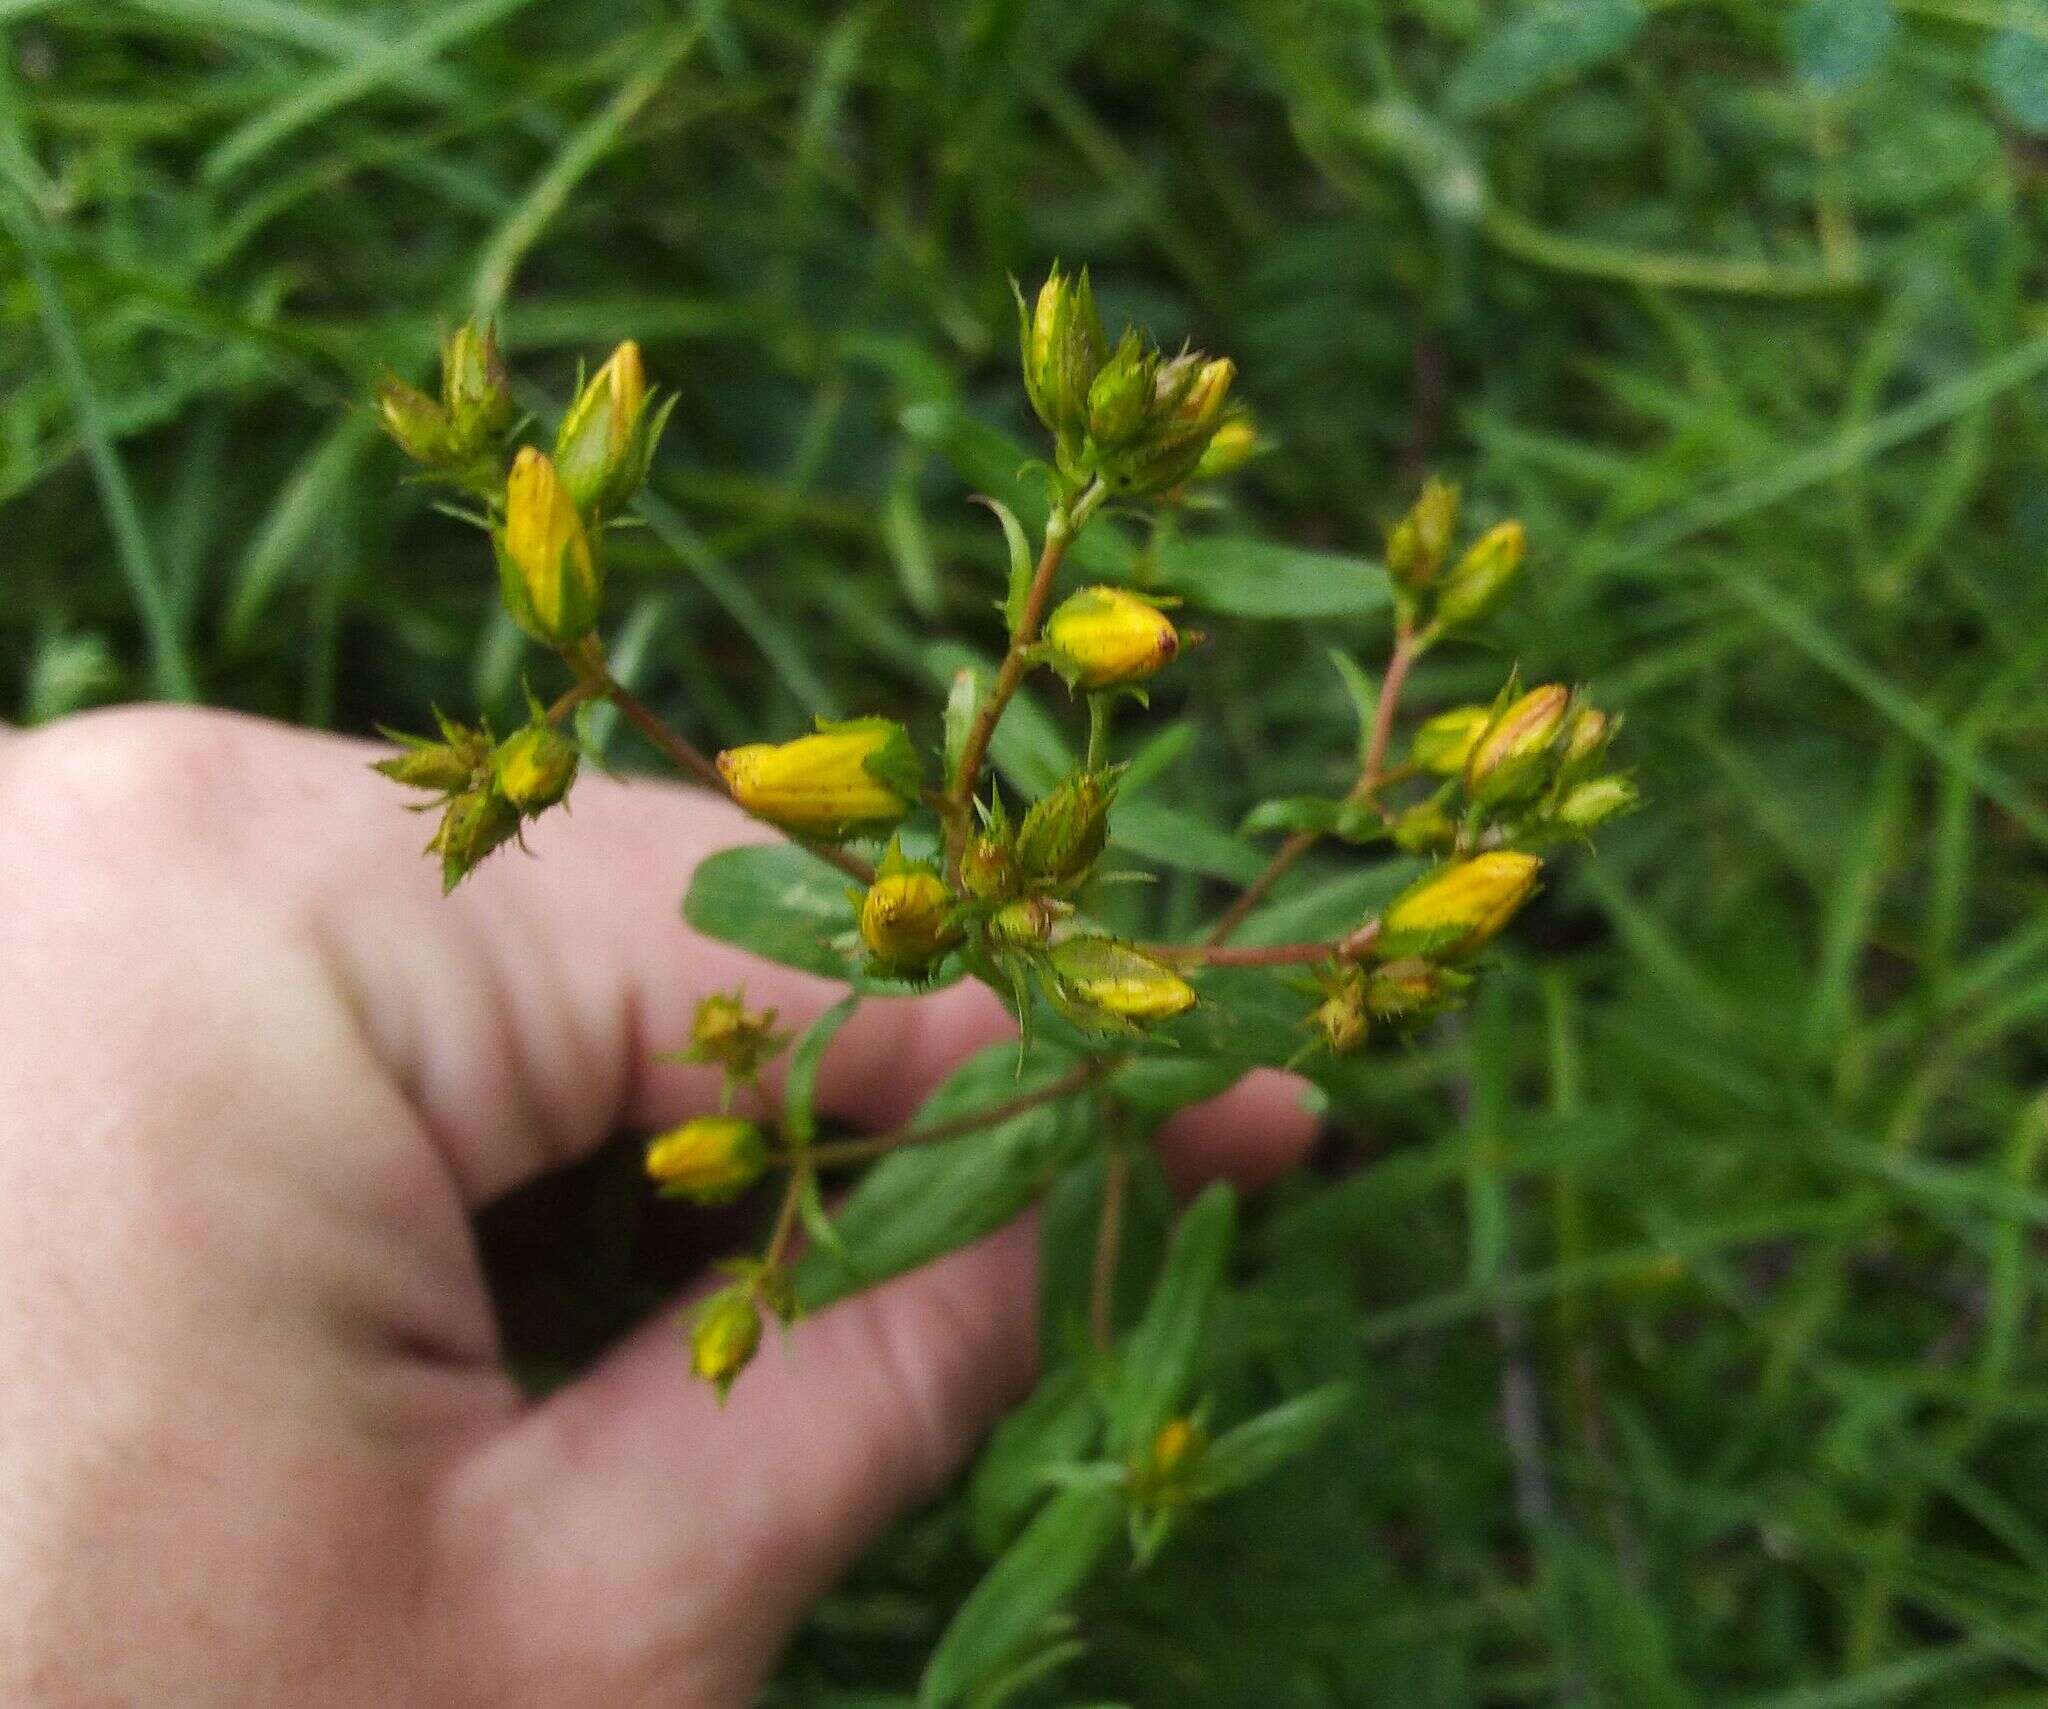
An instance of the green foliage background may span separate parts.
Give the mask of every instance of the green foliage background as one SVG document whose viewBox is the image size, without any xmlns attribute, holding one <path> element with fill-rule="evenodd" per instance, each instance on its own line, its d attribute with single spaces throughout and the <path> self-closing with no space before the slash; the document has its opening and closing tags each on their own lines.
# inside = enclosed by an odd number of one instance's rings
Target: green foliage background
<svg viewBox="0 0 2048 1709">
<path fill-rule="evenodd" d="M 1560 872 L 1469 1021 L 1356 1077 L 1318 1166 L 1252 1215 L 1218 1355 L 1239 1372 L 1226 1412 L 1348 1378 L 1358 1401 L 1312 1457 L 1209 1511 L 1147 1576 L 1103 1575 L 1080 1605 L 1086 1654 L 1020 1703 L 1744 1705 L 1744 1709 L 2039 1702 L 2048 1660 L 2048 1390 L 2041 1369 L 2048 989 L 2048 318 L 2042 314 L 2048 11 L 2030 0 L 1342 0 L 974 0 L 956 5 L 487 0 L 0 0 L 1 708 L 25 720 L 160 691 L 346 729 L 515 700 L 521 660 L 474 533 L 434 513 L 356 406 L 380 364 L 425 379 L 439 328 L 495 310 L 540 408 L 567 395 L 578 358 L 634 334 L 682 401 L 655 473 L 651 529 L 620 542 L 615 633 L 630 678 L 706 745 L 792 732 L 816 710 L 910 715 L 925 735 L 960 642 L 994 648 L 1001 543 L 964 494 L 1010 477 L 1024 429 L 1006 273 L 1088 261 L 1108 311 L 1231 354 L 1278 450 L 1202 529 L 1369 556 L 1425 465 L 1460 477 L 1481 517 L 1525 515 L 1537 558 L 1494 656 L 1446 647 L 1419 673 L 1417 707 L 1490 691 L 1504 665 L 1598 685 L 1652 806 Z M 1198 700 L 1194 734 L 1157 751 L 1149 800 L 1224 832 L 1254 799 L 1341 787 L 1356 735 L 1331 645 L 1375 658 L 1385 616 L 1357 565 L 1222 558 L 1208 572 L 1242 610 L 1285 591 L 1297 616 L 1258 625 L 1225 613 L 1137 730 L 1155 736 Z M 509 1310 L 535 1359 L 572 1359 L 656 1294 L 676 1263 L 676 1215 L 648 1211 L 615 1160 L 502 1215 L 493 1238 Z M 817 1613 L 775 1688 L 784 1705 L 893 1706 L 982 1564 L 960 1497 L 910 1521 Z M 1127 840 L 1182 863 L 1145 901 L 1169 931 L 1213 908 L 1233 856 L 1177 821 Z"/>
</svg>

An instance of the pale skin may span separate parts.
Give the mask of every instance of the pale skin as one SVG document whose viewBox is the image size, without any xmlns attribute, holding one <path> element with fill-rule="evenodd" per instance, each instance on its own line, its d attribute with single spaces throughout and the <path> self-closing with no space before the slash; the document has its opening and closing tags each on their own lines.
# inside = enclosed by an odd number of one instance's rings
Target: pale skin
<svg viewBox="0 0 2048 1709">
<path fill-rule="evenodd" d="M 736 983 L 798 1024 L 833 1001 L 833 988 L 691 935 L 676 903 L 705 853 L 763 833 L 707 794 L 590 774 L 557 812 L 445 901 L 415 818 L 357 745 L 218 714 L 121 710 L 0 738 L 0 1702 L 42 1709 L 409 1705 L 409 1709 L 698 1709 L 746 1703 L 797 1618 L 893 1513 L 939 1488 L 1031 1378 L 1031 1234 L 1027 1223 L 772 1338 L 723 1408 L 689 1376 L 676 1312 L 664 1312 L 573 1385 L 531 1405 L 505 1376 L 469 1226 L 470 1209 L 624 1131 L 650 1131 L 715 1103 L 708 1072 L 653 1060 L 685 1039 L 695 999 Z M 987 994 L 962 986 L 922 1001 L 869 1004 L 839 1039 L 824 1077 L 825 1108 L 867 1131 L 900 1123 L 953 1062 L 1009 1030 Z M 1288 1082 L 1258 1075 L 1175 1124 L 1164 1144 L 1177 1179 L 1263 1179 L 1298 1159 L 1310 1127 Z"/>
</svg>

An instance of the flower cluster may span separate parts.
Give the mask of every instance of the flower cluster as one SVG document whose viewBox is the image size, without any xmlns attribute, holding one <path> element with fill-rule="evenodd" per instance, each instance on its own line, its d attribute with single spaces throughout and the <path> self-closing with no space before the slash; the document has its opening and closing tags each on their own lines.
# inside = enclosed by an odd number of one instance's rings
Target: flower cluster
<svg viewBox="0 0 2048 1709">
<path fill-rule="evenodd" d="M 931 754 L 901 722 L 869 715 L 703 755 L 612 676 L 602 645 L 605 539 L 646 479 L 670 409 L 650 391 L 638 346 L 626 342 L 576 389 L 550 445 L 518 444 L 520 419 L 492 333 L 466 327 L 446 344 L 439 400 L 389 379 L 377 399 L 383 425 L 425 473 L 480 501 L 506 612 L 569 671 L 570 687 L 505 738 L 440 717 L 438 738 L 405 737 L 379 768 L 441 813 L 431 847 L 450 887 L 570 792 L 580 765 L 572 715 L 584 704 L 610 700 L 665 757 L 848 879 L 845 977 L 861 994 L 973 976 L 1007 1002 L 1028 1042 L 1038 1024 L 1079 1066 L 1023 1102 L 1098 1094 L 1129 1052 L 1215 1048 L 1189 1011 L 1231 999 L 1213 969 L 1255 970 L 1300 998 L 1270 1056 L 1313 1071 L 1428 1023 L 1464 998 L 1484 952 L 1539 890 L 1548 847 L 1580 838 L 1635 805 L 1634 784 L 1607 762 L 1619 722 L 1577 689 L 1510 678 L 1492 701 L 1439 708 L 1399 739 L 1401 696 L 1422 659 L 1498 611 L 1524 573 L 1529 551 L 1521 522 L 1500 519 L 1461 547 L 1458 490 L 1432 479 L 1390 530 L 1384 556 L 1396 607 L 1393 644 L 1353 779 L 1342 794 L 1261 803 L 1244 833 L 1287 832 L 1261 876 L 1224 905 L 1198 943 L 1159 943 L 1109 931 L 1096 914 L 1119 801 L 1134 774 L 1113 756 L 1114 715 L 1197 642 L 1170 598 L 1117 583 L 1061 588 L 1069 548 L 1105 507 L 1178 506 L 1191 487 L 1238 469 L 1260 444 L 1228 358 L 1161 351 L 1135 330 L 1108 337 L 1088 277 L 1055 270 L 1031 300 L 1018 296 L 1024 391 L 1052 440 L 1041 538 L 992 500 L 1008 549 L 1005 646 L 998 666 L 959 673 Z M 816 1186 L 822 1169 L 973 1133 L 1004 1118 L 1004 1106 L 875 1139 L 817 1142 L 808 1088 L 830 1030 L 795 1050 L 781 1111 L 763 1074 L 794 1039 L 739 991 L 704 996 L 679 1060 L 719 1070 L 720 1106 L 653 1137 L 644 1171 L 662 1195 L 722 1205 L 779 1175 L 782 1200 L 762 1256 L 735 1263 L 692 1320 L 692 1367 L 723 1393 L 756 1353 L 765 1319 L 796 1314 L 795 1248 L 804 1229 L 835 1239 Z M 1390 903 L 1325 939 L 1243 946 L 1236 934 L 1317 845 L 1374 846 L 1420 870 Z M 1260 1461 L 1255 1436 L 1226 1451 L 1198 1416 L 1154 1421 L 1117 1470 L 1151 1538 L 1187 1503 Z M 1086 756 L 1031 801 L 1007 801 L 990 772 L 991 745 L 1020 688 L 1037 672 L 1060 680 L 1087 711 Z M 1098 1242 L 1096 1332 L 1110 1335 L 1115 1227 Z"/>
</svg>

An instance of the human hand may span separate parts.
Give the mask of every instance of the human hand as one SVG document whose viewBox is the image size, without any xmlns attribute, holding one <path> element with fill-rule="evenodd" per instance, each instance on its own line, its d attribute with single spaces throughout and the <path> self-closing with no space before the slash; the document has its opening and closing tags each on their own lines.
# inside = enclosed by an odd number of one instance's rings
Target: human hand
<svg viewBox="0 0 2048 1709">
<path fill-rule="evenodd" d="M 41 1709 L 263 1705 L 711 1706 L 744 1703 L 802 1609 L 897 1508 L 935 1489 L 1030 1378 L 1032 1241 L 1021 1226 L 799 1325 L 748 1370 L 724 1409 L 688 1375 L 685 1341 L 668 1313 L 546 1402 L 525 1404 L 504 1373 L 467 1212 L 627 1128 L 654 1129 L 713 1102 L 710 1074 L 654 1061 L 686 1036 L 694 998 L 732 983 L 799 1023 L 832 1001 L 832 987 L 691 935 L 676 903 L 705 853 L 760 834 L 721 800 L 669 787 L 585 779 L 573 811 L 532 828 L 536 862 L 501 854 L 450 899 L 359 746 L 217 714 L 127 710 L 0 739 L 0 1589 L 0 1699 Z M 1009 1029 L 987 992 L 966 984 L 920 1001 L 865 1004 L 827 1059 L 821 1106 L 868 1125 L 899 1123 L 954 1061 Z M 1174 1125 L 1166 1143 L 1177 1175 L 1259 1179 L 1297 1158 L 1309 1128 L 1282 1078 L 1262 1074 Z"/>
</svg>

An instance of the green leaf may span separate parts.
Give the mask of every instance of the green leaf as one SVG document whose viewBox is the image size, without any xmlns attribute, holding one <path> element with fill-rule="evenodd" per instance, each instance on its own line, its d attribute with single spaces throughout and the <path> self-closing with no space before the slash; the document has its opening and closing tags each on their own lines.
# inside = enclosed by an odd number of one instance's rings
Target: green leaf
<svg viewBox="0 0 2048 1709">
<path fill-rule="evenodd" d="M 932 987 L 876 978 L 864 972 L 857 942 L 854 905 L 845 874 L 790 842 L 743 846 L 714 854 L 697 868 L 684 903 L 684 918 L 698 931 L 780 964 L 846 983 L 867 994 L 901 995 Z M 940 969 L 938 984 L 951 983 L 962 975 L 955 958 Z"/>
<path fill-rule="evenodd" d="M 1894 0 L 1806 0 L 1787 15 L 1784 27 L 1787 50 L 1800 77 L 1818 89 L 1832 93 L 1846 88 L 1877 69 L 1895 37 L 1899 20 Z"/>
<path fill-rule="evenodd" d="M 976 1587 L 943 1634 L 919 1683 L 919 1709 L 948 1709 L 1013 1662 L 1049 1618 L 1086 1579 L 1119 1531 L 1123 1507 L 1120 1491 L 1085 1486 L 1064 1491 L 1051 1500 Z"/>
<path fill-rule="evenodd" d="M 1270 1474 L 1288 1459 L 1306 1450 L 1340 1415 L 1352 1399 L 1349 1385 L 1339 1382 L 1322 1386 L 1259 1415 L 1217 1437 L 1204 1454 L 1193 1482 L 1197 1497 L 1209 1498 L 1248 1486 Z"/>
<path fill-rule="evenodd" d="M 1079 1099 L 1065 1099 L 1029 1110 L 954 1140 L 904 1148 L 878 1161 L 844 1201 L 835 1220 L 845 1255 L 809 1251 L 797 1269 L 797 1293 L 806 1309 L 814 1309 L 933 1260 L 1000 1227 L 1042 1194 L 1058 1168 L 1086 1147 L 1092 1126 Z M 1072 1070 L 1072 1056 L 1041 1045 L 1027 1055 L 1020 1075 L 1017 1046 L 1001 1043 L 973 1056 L 930 1097 L 912 1126 L 930 1126 L 998 1105 Z"/>
<path fill-rule="evenodd" d="M 1543 0 L 1522 9 L 1481 39 L 1452 73 L 1443 90 L 1445 104 L 1452 113 L 1468 119 L 1496 112 L 1537 93 L 1563 85 L 1622 55 L 1645 25 L 1648 15 L 1640 0 Z"/>
<path fill-rule="evenodd" d="M 1004 533 L 1008 556 L 1008 572 L 1003 610 L 1010 632 L 1016 632 L 1035 571 L 1035 564 L 1024 528 L 1014 512 L 1000 500 L 986 495 L 976 494 L 973 501 L 986 507 L 997 519 Z"/>
<path fill-rule="evenodd" d="M 1239 828 L 1241 835 L 1252 836 L 1309 831 L 1321 833 L 1333 830 L 1343 815 L 1346 804 L 1340 799 L 1316 796 L 1298 796 L 1264 800 L 1254 805 L 1245 816 Z"/>
<path fill-rule="evenodd" d="M 1048 1475 L 1054 1468 L 1079 1464 L 1093 1451 L 1101 1426 L 1099 1409 L 1084 1366 L 1071 1360 L 1051 1370 L 1032 1393 L 995 1431 L 976 1464 L 968 1495 L 968 1512 L 975 1543 L 991 1556 L 999 1554 L 1050 1492 Z"/>
<path fill-rule="evenodd" d="M 1984 46 L 1980 73 L 1987 88 L 2013 122 L 2033 134 L 2048 133 L 2048 40 L 2037 30 L 2032 32 L 2013 25 L 1988 38 Z"/>
<path fill-rule="evenodd" d="M 1200 609 L 1225 615 L 1271 619 L 1374 615 L 1390 606 L 1390 595 L 1383 567 L 1369 559 L 1305 549 L 1250 537 L 1211 536 L 1162 542 L 1157 558 L 1161 590 L 1181 596 Z"/>
<path fill-rule="evenodd" d="M 1127 800 L 1120 796 L 1110 816 L 1111 841 L 1126 851 L 1173 870 L 1192 872 L 1244 885 L 1256 878 L 1265 864 L 1258 853 L 1220 829 L 1179 808 L 1155 800 Z"/>
<path fill-rule="evenodd" d="M 1342 679 L 1353 705 L 1358 724 L 1356 755 L 1360 770 L 1365 769 L 1371 746 L 1372 729 L 1376 716 L 1378 690 L 1370 676 L 1350 655 L 1340 649 L 1332 648 L 1329 652 L 1330 659 Z"/>
<path fill-rule="evenodd" d="M 957 770 L 971 729 L 986 694 L 986 678 L 976 665 L 963 665 L 954 672 L 943 717 L 943 752 L 945 776 L 950 780 Z"/>
<path fill-rule="evenodd" d="M 1235 1229 L 1236 1205 L 1233 1190 L 1220 1181 L 1207 1188 L 1181 1220 L 1144 1317 L 1122 1344 L 1108 1410 L 1107 1447 L 1113 1457 L 1123 1460 L 1150 1442 L 1184 1402 L 1192 1381 L 1204 1327 L 1223 1280 Z"/>
<path fill-rule="evenodd" d="M 834 1004 L 810 1024 L 793 1048 L 783 1094 L 783 1131 L 793 1145 L 808 1145 L 815 1136 L 815 1094 L 817 1078 L 825 1053 L 833 1038 L 855 1012 L 863 998 L 856 992 Z"/>
</svg>

